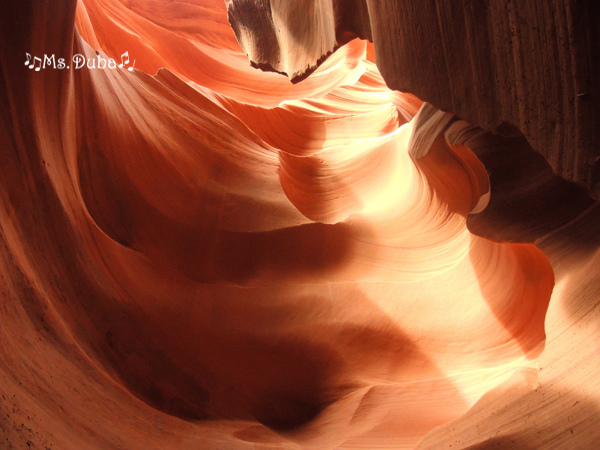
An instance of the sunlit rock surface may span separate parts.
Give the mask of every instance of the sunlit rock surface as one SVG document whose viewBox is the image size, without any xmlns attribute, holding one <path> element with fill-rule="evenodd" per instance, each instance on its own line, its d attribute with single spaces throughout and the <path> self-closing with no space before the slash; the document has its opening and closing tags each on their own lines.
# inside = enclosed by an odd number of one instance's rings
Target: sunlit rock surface
<svg viewBox="0 0 600 450">
<path fill-rule="evenodd" d="M 227 0 L 230 20 L 242 46 L 256 65 L 284 72 L 294 79 L 300 79 L 316 67 L 319 61 L 341 44 L 356 36 L 373 41 L 379 69 L 391 89 L 410 92 L 446 111 L 450 111 L 489 130 L 511 136 L 513 126 L 518 128 L 561 176 L 579 182 L 600 194 L 600 82 L 600 3 L 594 0 L 532 0 L 525 2 L 501 0 L 426 0 L 389 1 L 385 0 Z"/>
<path fill-rule="evenodd" d="M 373 46 L 335 30 L 337 16 L 350 23 L 364 5 L 345 15 L 338 4 L 299 2 L 303 15 L 283 1 L 259 27 L 270 33 L 267 40 L 246 31 L 240 43 L 266 57 L 254 61 L 262 69 L 276 53 L 281 65 L 272 68 L 303 80 L 292 85 L 286 77 L 252 68 L 227 20 L 226 5 L 219 0 L 35 2 L 31 0 L 0 5 L 1 118 L 0 127 L 0 300 L 3 314 L 0 330 L 0 433 L 3 447 L 66 448 L 435 448 L 493 444 L 526 447 L 590 445 L 598 439 L 598 279 L 600 211 L 586 191 L 559 178 L 522 136 L 500 137 L 443 112 L 411 95 L 389 90 L 374 63 Z M 117 59 L 127 51 L 136 69 L 29 70 L 24 54 L 98 57 Z M 260 2 L 245 2 L 234 27 L 239 37 L 248 16 L 260 21 Z M 300 28 L 294 31 L 281 25 L 295 17 Z"/>
</svg>

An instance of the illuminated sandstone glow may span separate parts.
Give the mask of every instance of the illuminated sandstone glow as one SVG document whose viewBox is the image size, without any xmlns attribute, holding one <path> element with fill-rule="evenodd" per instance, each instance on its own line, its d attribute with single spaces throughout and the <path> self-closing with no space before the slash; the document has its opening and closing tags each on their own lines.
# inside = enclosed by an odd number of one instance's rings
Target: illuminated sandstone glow
<svg viewBox="0 0 600 450">
<path fill-rule="evenodd" d="M 518 132 L 502 138 L 408 94 L 390 90 L 378 70 L 372 44 L 353 37 L 374 37 L 355 22 L 351 33 L 333 19 L 366 13 L 358 3 L 345 16 L 338 2 L 272 0 L 265 16 L 266 1 L 229 1 L 229 18 L 223 1 L 95 0 L 36 2 L 32 0 L 2 5 L 0 162 L 1 300 L 0 352 L 1 434 L 3 447 L 70 448 L 461 448 L 472 445 L 585 447 L 600 439 L 598 333 L 600 209 L 585 190 L 559 178 Z M 97 56 L 118 58 L 126 50 L 136 61 L 135 70 L 28 70 L 22 63 L 24 53 Z"/>
</svg>

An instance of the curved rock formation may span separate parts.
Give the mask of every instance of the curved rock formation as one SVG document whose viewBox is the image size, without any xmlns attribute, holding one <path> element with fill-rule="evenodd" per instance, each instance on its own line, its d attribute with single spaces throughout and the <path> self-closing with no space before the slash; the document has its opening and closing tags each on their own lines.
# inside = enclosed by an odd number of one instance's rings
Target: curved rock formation
<svg viewBox="0 0 600 450">
<path fill-rule="evenodd" d="M 0 428 L 3 446 L 18 448 L 231 448 L 441 447 L 517 443 L 521 446 L 586 445 L 597 440 L 598 365 L 595 354 L 600 209 L 584 190 L 558 177 L 523 136 L 499 137 L 407 94 L 388 90 L 367 42 L 350 39 L 368 32 L 353 20 L 365 4 L 299 2 L 304 14 L 277 1 L 266 20 L 258 14 L 269 2 L 242 2 L 229 12 L 243 47 L 264 55 L 253 64 L 260 67 L 279 57 L 275 70 L 301 78 L 325 54 L 343 45 L 300 83 L 292 84 L 283 76 L 252 69 L 228 23 L 226 7 L 220 0 L 162 1 L 88 0 L 61 3 L 25 1 L 0 5 L 0 102 L 2 106 L 0 136 L 0 302 L 3 320 L 0 329 Z M 44 55 L 74 63 L 74 54 L 94 63 L 80 68 L 35 67 L 35 56 L 46 66 Z M 96 68 L 111 57 L 125 67 Z M 332 17 L 353 26 L 351 33 L 338 27 Z M 252 29 L 269 30 L 264 42 Z"/>
<path fill-rule="evenodd" d="M 292 80 L 300 79 L 318 65 L 323 58 L 355 36 L 371 40 L 374 44 L 379 69 L 390 89 L 410 92 L 446 111 L 454 112 L 461 117 L 486 129 L 509 135 L 516 126 L 536 150 L 546 157 L 555 171 L 564 178 L 578 182 L 600 194 L 600 154 L 599 150 L 600 96 L 598 78 L 600 55 L 600 5 L 592 0 L 577 1 L 543 0 L 529 2 L 461 0 L 449 2 L 440 0 L 388 2 L 381 0 L 309 0 L 298 2 L 271 0 L 227 0 L 230 19 L 240 43 L 255 65 L 272 68 L 288 74 Z"/>
</svg>

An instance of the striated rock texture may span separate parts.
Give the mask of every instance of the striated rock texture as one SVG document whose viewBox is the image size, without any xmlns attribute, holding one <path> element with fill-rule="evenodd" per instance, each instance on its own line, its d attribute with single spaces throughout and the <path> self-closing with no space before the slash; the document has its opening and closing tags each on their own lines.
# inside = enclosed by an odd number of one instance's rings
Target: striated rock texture
<svg viewBox="0 0 600 450">
<path fill-rule="evenodd" d="M 443 110 L 453 112 L 472 123 L 502 134 L 511 134 L 514 126 L 524 134 L 534 149 L 544 155 L 556 173 L 567 179 L 576 181 L 600 194 L 600 4 L 593 0 L 538 0 L 523 2 L 507 0 L 426 0 L 387 1 L 383 0 L 307 0 L 300 2 L 269 0 L 228 0 L 230 20 L 241 45 L 255 64 L 287 73 L 292 80 L 300 79 L 339 45 L 348 41 L 350 36 L 358 36 L 373 41 L 379 70 L 390 89 L 412 93 Z M 309 19 L 315 26 L 305 26 Z"/>
<path fill-rule="evenodd" d="M 252 68 L 228 23 L 226 5 L 219 0 L 157 1 L 83 0 L 79 2 L 26 0 L 0 3 L 0 312 L 0 439 L 5 448 L 228 448 L 451 448 L 472 446 L 589 447 L 599 439 L 600 363 L 598 359 L 600 208 L 584 189 L 557 176 L 523 136 L 499 136 L 425 103 L 414 95 L 388 89 L 368 44 L 332 27 L 339 20 L 359 28 L 365 4 L 296 2 L 302 14 L 281 0 L 261 19 L 268 2 L 242 2 L 236 29 L 246 35 L 245 48 L 261 38 L 245 20 L 258 20 L 269 38 L 253 50 L 267 57 L 254 61 L 261 68 L 276 54 L 281 65 L 272 68 L 302 78 L 323 53 L 341 47 L 300 83 Z M 33 68 L 26 56 L 54 55 L 71 63 L 74 54 L 95 62 L 111 57 L 124 64 L 123 68 Z M 306 30 L 284 29 L 290 20 Z"/>
</svg>

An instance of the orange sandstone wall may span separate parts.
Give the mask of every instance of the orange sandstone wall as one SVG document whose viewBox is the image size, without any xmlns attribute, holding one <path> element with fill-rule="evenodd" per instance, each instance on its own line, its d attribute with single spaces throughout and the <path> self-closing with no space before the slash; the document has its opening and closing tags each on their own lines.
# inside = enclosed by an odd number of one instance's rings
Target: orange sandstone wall
<svg viewBox="0 0 600 450">
<path fill-rule="evenodd" d="M 67 2 L 25 0 L 0 5 L 0 352 L 0 441 L 3 448 L 416 448 L 516 445 L 521 448 L 590 446 L 598 440 L 598 317 L 599 207 L 585 190 L 560 178 L 523 136 L 498 137 L 410 94 L 390 90 L 379 71 L 386 63 L 374 32 L 375 58 L 366 43 L 335 27 L 337 16 L 361 36 L 371 32 L 355 17 L 365 17 L 365 5 L 300 2 L 302 14 L 278 1 L 264 20 L 258 14 L 268 2 L 244 2 L 247 15 L 273 31 L 264 41 L 244 20 L 228 26 L 226 5 L 217 0 L 193 0 L 186 2 L 95 0 Z M 113 58 L 119 63 L 126 51 L 130 60 L 123 68 L 35 69 L 26 58 L 53 54 L 70 62 L 75 54 L 92 61 Z M 283 64 L 273 68 L 303 77 L 315 59 L 344 43 L 307 77 L 294 85 L 281 75 L 252 69 L 244 52 L 251 46 Z M 283 27 L 297 19 L 300 29 Z"/>
</svg>

